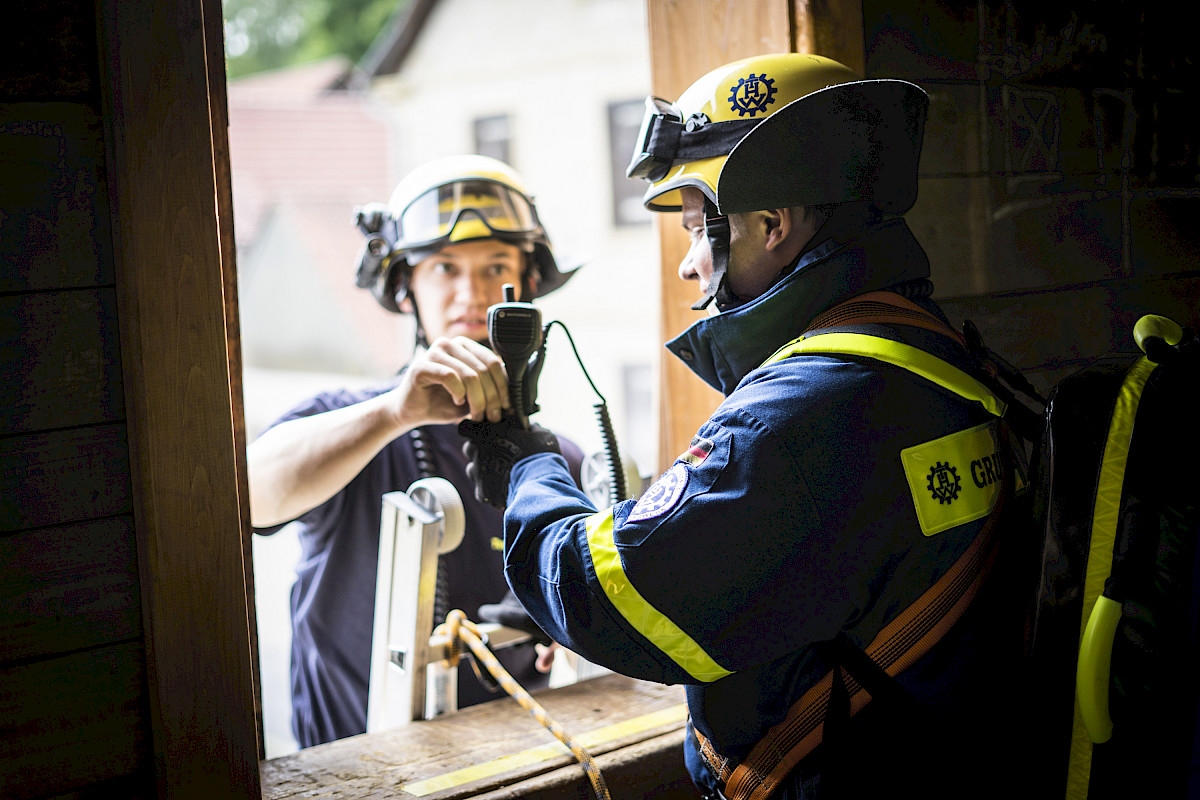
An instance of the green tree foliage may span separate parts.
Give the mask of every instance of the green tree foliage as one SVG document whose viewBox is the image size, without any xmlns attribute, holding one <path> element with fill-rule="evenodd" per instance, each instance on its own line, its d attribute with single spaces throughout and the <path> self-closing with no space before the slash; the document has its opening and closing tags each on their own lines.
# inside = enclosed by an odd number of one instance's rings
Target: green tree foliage
<svg viewBox="0 0 1200 800">
<path fill-rule="evenodd" d="M 408 5 L 409 0 L 223 0 L 227 73 L 230 78 L 312 61 L 334 55 L 342 55 L 355 63 L 384 29 L 389 19 L 397 9 Z"/>
</svg>

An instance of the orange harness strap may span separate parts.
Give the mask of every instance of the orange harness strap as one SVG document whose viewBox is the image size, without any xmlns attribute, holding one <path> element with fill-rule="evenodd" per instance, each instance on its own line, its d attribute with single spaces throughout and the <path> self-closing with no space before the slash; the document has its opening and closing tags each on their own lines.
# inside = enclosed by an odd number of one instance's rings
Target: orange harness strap
<svg viewBox="0 0 1200 800">
<path fill-rule="evenodd" d="M 919 598 L 880 632 L 865 650 L 865 654 L 894 678 L 926 654 L 961 617 L 980 589 L 996 557 L 998 538 L 996 532 L 1004 495 L 975 540 L 943 576 Z M 719 755 L 704 736 L 693 727 L 701 752 L 709 766 L 725 785 L 724 793 L 728 800 L 762 800 L 770 795 L 791 770 L 821 742 L 833 677 L 832 671 L 814 685 L 792 706 L 784 720 L 772 728 L 740 765 L 734 765 Z M 851 716 L 866 706 L 871 697 L 851 674 L 845 676 Z"/>
<path fill-rule="evenodd" d="M 854 297 L 823 312 L 808 325 L 806 332 L 835 326 L 858 324 L 902 324 L 921 328 L 945 335 L 953 339 L 965 348 L 966 344 L 963 336 L 955 331 L 929 312 L 896 293 L 888 291 L 876 291 Z"/>
</svg>

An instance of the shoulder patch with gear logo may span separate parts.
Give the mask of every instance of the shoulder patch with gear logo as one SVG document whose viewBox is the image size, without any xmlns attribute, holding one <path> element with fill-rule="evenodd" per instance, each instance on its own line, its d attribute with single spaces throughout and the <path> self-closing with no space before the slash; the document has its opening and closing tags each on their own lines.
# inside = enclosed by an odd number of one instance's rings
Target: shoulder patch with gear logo
<svg viewBox="0 0 1200 800">
<path fill-rule="evenodd" d="M 1008 471 L 1000 451 L 1001 441 L 997 424 L 992 421 L 902 450 L 901 459 L 914 504 L 914 509 L 923 534 L 930 536 L 985 516 L 996 506 L 1007 479 Z"/>
<path fill-rule="evenodd" d="M 688 470 L 684 463 L 677 463 L 665 473 L 641 496 L 627 519 L 627 523 L 653 519 L 666 513 L 675 507 L 687 486 L 689 477 Z"/>
</svg>

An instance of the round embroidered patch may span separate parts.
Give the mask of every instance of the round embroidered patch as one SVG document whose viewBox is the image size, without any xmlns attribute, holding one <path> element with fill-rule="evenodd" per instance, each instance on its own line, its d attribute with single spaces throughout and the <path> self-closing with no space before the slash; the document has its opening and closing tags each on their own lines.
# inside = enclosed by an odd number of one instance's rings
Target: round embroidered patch
<svg viewBox="0 0 1200 800">
<path fill-rule="evenodd" d="M 688 469 L 683 463 L 677 463 L 653 484 L 638 501 L 627 519 L 628 523 L 651 519 L 662 515 L 675 507 L 688 483 Z"/>
</svg>

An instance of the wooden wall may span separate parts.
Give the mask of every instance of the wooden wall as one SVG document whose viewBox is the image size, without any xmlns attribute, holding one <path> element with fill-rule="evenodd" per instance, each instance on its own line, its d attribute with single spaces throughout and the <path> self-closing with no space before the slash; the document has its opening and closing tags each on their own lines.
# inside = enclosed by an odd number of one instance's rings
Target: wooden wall
<svg viewBox="0 0 1200 800">
<path fill-rule="evenodd" d="M 1023 370 L 1042 391 L 1098 354 L 1133 348 L 1131 326 L 1144 313 L 1160 313 L 1200 327 L 1200 237 L 1191 221 L 1200 202 L 1200 134 L 1188 117 L 1198 83 L 1193 10 L 1168 12 L 1143 4 L 1096 2 L 1070 5 L 996 0 L 966 4 L 940 0 L 763 0 L 727 2 L 649 0 L 654 92 L 673 99 L 706 70 L 750 54 L 782 51 L 815 52 L 843 61 L 868 76 L 910 79 L 928 91 L 932 99 L 921 163 L 919 201 L 906 217 L 931 257 L 937 297 L 956 324 L 974 320 L 990 346 Z M 721 398 L 664 351 L 662 381 L 660 469 L 669 465 Z M 688 308 L 696 292 L 675 274 L 687 245 L 674 215 L 659 215 L 662 249 L 662 338 L 669 339 L 700 317 Z"/>
<path fill-rule="evenodd" d="M 791 4 L 786 0 L 753 0 L 749 3 L 647 0 L 647 18 L 651 67 L 651 90 L 654 95 L 674 100 L 695 80 L 715 67 L 742 57 L 765 52 L 786 52 L 795 50 Z M 659 448 L 657 472 L 664 471 L 686 447 L 699 426 L 719 404 L 722 396 L 694 375 L 682 362 L 664 350 L 659 365 Z M 688 242 L 677 214 L 654 214 L 654 220 L 659 236 L 662 264 L 660 329 L 663 342 L 672 338 L 702 316 L 689 308 L 698 297 L 696 284 L 678 279 L 677 266 L 687 252 Z"/>
<path fill-rule="evenodd" d="M 219 4 L 105 2 L 48 1 L 11 8 L 0 37 L 0 427 L 0 797 L 8 799 L 85 797 L 258 797 L 259 790 L 249 611 L 242 563 L 246 533 L 235 420 L 242 402 L 229 377 L 237 371 L 236 333 L 225 335 L 233 262 L 220 248 L 216 199 L 228 196 L 228 166 L 222 163 L 224 81 Z M 211 104 L 209 61 L 218 90 Z"/>
<path fill-rule="evenodd" d="M 973 319 L 992 348 L 1023 370 L 1043 391 L 1096 356 L 1113 351 L 1136 351 L 1131 327 L 1142 314 L 1158 312 L 1197 329 L 1200 322 L 1200 235 L 1192 221 L 1200 207 L 1200 134 L 1191 118 L 1200 72 L 1193 35 L 1196 10 L 1167 13 L 1151 5 L 1108 2 L 1071 4 L 1000 1 L 972 3 L 867 0 L 862 4 L 867 76 L 910 79 L 930 92 L 931 106 L 921 166 L 920 197 L 907 219 L 930 255 L 938 298 L 953 320 Z"/>
<path fill-rule="evenodd" d="M 4 380 L 0 385 L 0 408 L 4 409 L 0 443 L 0 797 L 45 797 L 97 784 L 123 796 L 148 796 L 153 787 L 145 695 L 145 661 L 113 263 L 106 192 L 94 22 L 85 9 L 50 3 L 25 9 L 20 24 L 5 27 L 20 35 L 1 34 L 6 62 L 0 73 L 0 318 Z M 52 60 L 40 55 L 45 48 L 61 57 Z"/>
</svg>

